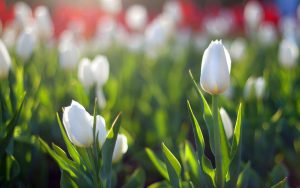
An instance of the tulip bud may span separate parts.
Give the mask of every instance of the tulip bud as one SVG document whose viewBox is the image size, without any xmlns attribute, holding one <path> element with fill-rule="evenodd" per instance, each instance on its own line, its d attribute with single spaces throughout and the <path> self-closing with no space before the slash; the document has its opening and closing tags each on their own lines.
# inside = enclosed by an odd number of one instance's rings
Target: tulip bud
<svg viewBox="0 0 300 188">
<path fill-rule="evenodd" d="M 79 58 L 79 51 L 75 43 L 72 39 L 66 40 L 68 39 L 64 39 L 60 42 L 59 47 L 59 61 L 63 69 L 66 69 L 71 70 L 75 68 Z"/>
<path fill-rule="evenodd" d="M 32 54 L 36 44 L 36 35 L 33 29 L 33 28 L 29 27 L 31 28 L 26 28 L 20 35 L 18 38 L 16 45 L 16 51 L 17 55 L 23 59 L 25 61 L 29 59 Z"/>
<path fill-rule="evenodd" d="M 233 133 L 233 127 L 232 122 L 229 116 L 225 110 L 225 109 L 221 107 L 220 110 L 220 114 L 223 125 L 225 132 L 226 135 L 229 140 L 232 137 Z"/>
<path fill-rule="evenodd" d="M 242 38 L 238 38 L 234 40 L 231 44 L 230 49 L 230 53 L 233 60 L 233 62 L 238 63 L 239 63 L 242 58 L 244 57 L 246 49 L 246 41 Z"/>
<path fill-rule="evenodd" d="M 93 85 L 94 81 L 93 72 L 91 68 L 91 63 L 89 59 L 87 58 L 83 58 L 80 62 L 78 68 L 78 76 L 79 80 L 84 86 L 87 89 Z"/>
<path fill-rule="evenodd" d="M 75 145 L 81 147 L 90 147 L 93 142 L 93 127 L 94 117 L 89 114 L 82 105 L 75 101 L 72 101 L 71 105 L 67 107 L 65 107 L 63 115 L 63 123 L 68 136 L 71 142 Z M 105 141 L 107 134 L 106 128 L 105 125 L 105 121 L 103 117 L 97 114 L 96 119 L 96 136 L 98 133 L 98 139 L 99 145 L 101 148 Z"/>
<path fill-rule="evenodd" d="M 263 23 L 265 24 L 261 24 L 258 31 L 258 38 L 260 43 L 264 46 L 269 46 L 275 43 L 277 39 L 277 35 L 275 25 L 271 23 Z"/>
<path fill-rule="evenodd" d="M 37 28 L 39 36 L 43 39 L 49 39 L 53 34 L 53 23 L 52 23 L 50 15 L 48 10 L 47 7 L 43 6 L 38 6 L 35 10 L 35 16 Z"/>
<path fill-rule="evenodd" d="M 32 20 L 32 11 L 28 4 L 24 3 L 26 2 L 17 2 L 14 6 L 15 22 L 20 30 L 25 29 Z"/>
<path fill-rule="evenodd" d="M 0 79 L 6 78 L 8 76 L 9 70 L 11 66 L 11 59 L 9 55 L 8 51 L 6 47 L 0 38 Z"/>
<path fill-rule="evenodd" d="M 246 23 L 248 27 L 251 31 L 256 30 L 260 23 L 263 17 L 263 10 L 261 5 L 256 1 L 249 1 L 246 5 L 244 11 L 244 18 Z"/>
<path fill-rule="evenodd" d="M 231 61 L 230 56 L 227 50 L 223 45 L 221 41 L 212 41 L 208 47 L 204 52 L 202 60 L 201 70 L 200 83 L 203 90 L 213 95 L 222 93 L 229 87 L 230 83 L 230 79 Z"/>
<path fill-rule="evenodd" d="M 285 39 L 283 39 L 280 44 L 279 49 L 279 61 L 282 66 L 286 68 L 290 68 L 294 67 L 297 63 L 297 61 L 299 54 L 299 50 L 297 45 L 295 41 L 290 39 L 291 40 Z"/>
<path fill-rule="evenodd" d="M 113 153 L 112 162 L 114 163 L 118 161 L 122 158 L 123 154 L 125 154 L 126 153 L 128 149 L 127 138 L 126 136 L 122 134 L 118 134 L 115 146 Z"/>
<path fill-rule="evenodd" d="M 71 142 L 75 145 L 81 147 L 88 147 L 92 144 L 93 140 L 93 128 L 92 130 L 93 122 L 93 117 L 86 111 L 84 107 L 77 102 L 76 101 L 72 101 L 71 105 L 67 107 L 65 107 L 63 115 L 63 122 L 68 136 Z"/>
<path fill-rule="evenodd" d="M 11 23 L 10 24 L 6 24 L 6 27 L 4 27 L 3 34 L 2 33 L 2 38 L 4 43 L 7 47 L 8 48 L 10 49 L 14 47 L 16 42 L 17 34 L 17 29 L 15 24 Z"/>
<path fill-rule="evenodd" d="M 140 31 L 144 28 L 147 22 L 147 11 L 145 7 L 140 5 L 132 5 L 126 12 L 125 18 L 126 22 L 130 29 Z"/>
<path fill-rule="evenodd" d="M 262 99 L 264 95 L 265 91 L 265 81 L 263 77 L 256 78 L 250 77 L 247 81 L 245 85 L 244 92 L 244 96 L 246 100 L 253 99 L 251 98 L 256 97 L 258 99 Z"/>
<path fill-rule="evenodd" d="M 92 70 L 95 81 L 97 84 L 97 85 L 101 87 L 102 86 L 107 82 L 109 75 L 109 65 L 108 61 L 106 57 L 101 55 L 97 55 L 99 56 L 96 56 L 92 63 Z"/>
<path fill-rule="evenodd" d="M 107 12 L 113 15 L 114 15 L 118 14 L 121 10 L 122 8 L 122 4 L 121 0 L 100 0 L 101 7 Z"/>
<path fill-rule="evenodd" d="M 179 1 L 173 0 L 171 1 L 166 1 L 166 2 L 163 7 L 163 13 L 168 15 L 173 18 L 176 23 L 177 21 L 177 23 L 181 21 L 182 17 L 182 12 L 181 7 L 179 3 Z"/>
<path fill-rule="evenodd" d="M 265 81 L 263 77 L 260 77 L 256 79 L 255 86 L 255 92 L 256 96 L 258 99 L 262 99 L 265 92 Z"/>
</svg>

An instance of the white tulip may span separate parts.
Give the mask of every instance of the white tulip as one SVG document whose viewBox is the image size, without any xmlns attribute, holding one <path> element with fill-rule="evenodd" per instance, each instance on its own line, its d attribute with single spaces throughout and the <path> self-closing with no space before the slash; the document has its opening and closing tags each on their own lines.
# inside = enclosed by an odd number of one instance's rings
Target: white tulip
<svg viewBox="0 0 300 188">
<path fill-rule="evenodd" d="M 15 24 L 11 23 L 9 24 L 7 24 L 6 27 L 4 27 L 2 38 L 4 43 L 7 47 L 8 48 L 10 49 L 14 47 L 16 42 L 17 34 L 17 29 Z"/>
<path fill-rule="evenodd" d="M 295 41 L 290 39 L 283 39 L 280 44 L 279 49 L 279 61 L 282 66 L 286 68 L 290 68 L 294 67 L 297 63 L 297 61 L 299 54 L 299 49 Z"/>
<path fill-rule="evenodd" d="M 218 94 L 222 93 L 229 87 L 230 83 L 230 79 L 231 61 L 230 56 L 227 50 L 223 45 L 221 41 L 212 41 L 208 47 L 204 52 L 202 60 L 200 80 L 201 88 L 202 86 L 203 90 L 211 94 Z"/>
<path fill-rule="evenodd" d="M 99 21 L 97 24 L 96 29 L 94 43 L 95 41 L 95 47 L 100 50 L 103 51 L 107 49 L 113 44 L 113 40 L 117 30 L 118 26 L 117 21 L 110 17 L 105 17 L 104 19 Z"/>
<path fill-rule="evenodd" d="M 246 82 L 244 89 L 244 97 L 247 101 L 249 99 L 255 95 L 254 93 L 255 89 L 255 78 L 251 77 L 250 76 Z"/>
<path fill-rule="evenodd" d="M 32 11 L 28 4 L 24 3 L 26 2 L 17 2 L 14 6 L 15 21 L 17 25 L 21 30 L 28 26 L 29 23 L 32 22 Z"/>
<path fill-rule="evenodd" d="M 255 78 L 250 76 L 246 82 L 244 89 L 244 98 L 247 100 L 252 99 L 250 98 L 256 97 L 258 99 L 262 99 L 265 93 L 266 84 L 264 78 L 262 77 Z"/>
<path fill-rule="evenodd" d="M 89 114 L 82 105 L 75 101 L 72 101 L 71 105 L 67 107 L 65 107 L 63 115 L 63 123 L 68 136 L 71 142 L 75 145 L 79 147 L 90 147 L 93 142 L 93 127 L 94 117 Z M 105 141 L 107 134 L 106 128 L 105 125 L 105 121 L 103 117 L 97 114 L 96 119 L 96 134 L 98 134 L 98 138 L 99 146 L 102 147 L 102 146 Z"/>
<path fill-rule="evenodd" d="M 0 79 L 6 78 L 8 75 L 9 71 L 11 67 L 11 59 L 7 49 L 5 45 L 0 38 Z"/>
<path fill-rule="evenodd" d="M 96 117 L 96 135 L 98 132 L 98 140 L 100 148 L 102 147 L 106 139 L 107 135 L 106 125 L 105 120 L 102 116 L 98 115 Z"/>
<path fill-rule="evenodd" d="M 172 0 L 170 1 L 166 1 L 166 2 L 163 7 L 163 13 L 168 15 L 172 18 L 173 18 L 176 23 L 177 21 L 177 23 L 181 21 L 182 17 L 182 12 L 181 7 L 179 3 L 180 2 L 176 0 Z"/>
<path fill-rule="evenodd" d="M 273 23 L 265 23 L 261 24 L 258 30 L 258 39 L 260 43 L 264 46 L 269 46 L 275 43 L 277 39 L 277 35 L 276 28 Z"/>
<path fill-rule="evenodd" d="M 205 50 L 206 46 L 209 44 L 209 40 L 207 34 L 203 33 L 198 33 L 193 39 L 194 47 L 195 45 L 196 50 L 201 52 Z"/>
<path fill-rule="evenodd" d="M 72 101 L 71 105 L 67 107 L 65 107 L 63 115 L 63 122 L 68 136 L 71 142 L 75 145 L 81 147 L 88 147 L 92 144 L 93 140 L 93 133 L 92 128 L 93 122 L 93 118 L 85 109 L 82 105 L 75 101 Z"/>
<path fill-rule="evenodd" d="M 255 86 L 255 92 L 256 96 L 258 99 L 262 99 L 265 92 L 265 88 L 266 86 L 265 81 L 263 77 L 260 77 L 256 79 Z"/>
<path fill-rule="evenodd" d="M 225 132 L 226 135 L 229 140 L 232 137 L 233 133 L 233 125 L 231 120 L 225 109 L 221 107 L 220 110 L 220 114 L 223 125 Z"/>
<path fill-rule="evenodd" d="M 204 26 L 206 30 L 206 32 L 213 36 L 214 37 L 222 37 L 228 34 L 232 28 L 233 24 L 233 16 L 231 13 L 223 11 L 219 16 L 215 17 L 211 17 L 207 18 L 204 22 Z"/>
<path fill-rule="evenodd" d="M 140 5 L 131 5 L 133 6 L 129 7 L 127 11 L 126 10 L 125 20 L 130 29 L 139 31 L 143 29 L 147 23 L 147 11 L 145 7 Z"/>
<path fill-rule="evenodd" d="M 246 47 L 246 43 L 245 39 L 241 38 L 238 38 L 236 39 L 231 43 L 230 48 L 230 54 L 233 60 L 233 62 L 238 63 L 242 60 L 241 59 L 245 56 Z"/>
<path fill-rule="evenodd" d="M 113 15 L 117 14 L 121 11 L 122 7 L 122 4 L 121 0 L 100 0 L 100 4 L 102 8 L 103 9 L 107 12 Z"/>
<path fill-rule="evenodd" d="M 84 58 L 79 62 L 78 71 L 78 75 L 79 81 L 83 84 L 86 89 L 90 88 L 94 83 L 94 79 L 93 72 L 91 68 L 91 63 L 89 59 L 88 58 Z"/>
<path fill-rule="evenodd" d="M 35 14 L 36 24 L 39 36 L 43 39 L 49 39 L 53 34 L 53 24 L 48 10 L 47 7 L 43 6 L 38 6 L 35 10 Z"/>
<path fill-rule="evenodd" d="M 63 69 L 71 70 L 75 69 L 79 59 L 79 50 L 75 42 L 72 34 L 68 32 L 61 36 L 58 49 L 59 51 L 59 60 L 60 64 Z"/>
<path fill-rule="evenodd" d="M 123 154 L 125 154 L 126 153 L 128 149 L 127 138 L 126 136 L 122 134 L 118 134 L 115 146 L 113 153 L 112 162 L 114 163 L 118 161 L 122 158 Z"/>
<path fill-rule="evenodd" d="M 102 110 L 106 105 L 106 99 L 104 94 L 103 89 L 102 87 L 97 87 L 96 90 L 96 94 L 98 105 Z"/>
<path fill-rule="evenodd" d="M 256 1 L 249 1 L 246 5 L 244 11 L 244 18 L 246 23 L 248 27 L 251 31 L 256 30 L 260 23 L 263 18 L 263 10 L 261 4 Z"/>
<path fill-rule="evenodd" d="M 92 63 L 92 70 L 95 81 L 97 84 L 97 86 L 103 86 L 107 81 L 109 77 L 109 63 L 106 57 L 101 55 L 97 55 L 99 56 L 96 56 Z"/>
<path fill-rule="evenodd" d="M 22 32 L 18 38 L 16 45 L 16 51 L 17 55 L 23 59 L 25 61 L 29 59 L 33 52 L 35 48 L 36 44 L 36 34 L 33 29 L 33 28 L 29 27 Z"/>
</svg>

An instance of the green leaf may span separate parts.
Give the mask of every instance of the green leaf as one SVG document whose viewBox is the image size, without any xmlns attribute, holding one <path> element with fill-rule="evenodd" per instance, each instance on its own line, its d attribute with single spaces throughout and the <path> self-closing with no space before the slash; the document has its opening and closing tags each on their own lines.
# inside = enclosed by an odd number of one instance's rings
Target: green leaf
<svg viewBox="0 0 300 188">
<path fill-rule="evenodd" d="M 78 186 L 71 176 L 65 171 L 63 170 L 61 170 L 61 174 L 60 185 L 61 188 L 68 188 L 72 187 L 73 188 L 78 188 Z"/>
<path fill-rule="evenodd" d="M 113 152 L 118 134 L 120 127 L 120 115 L 122 114 L 118 114 L 113 123 L 111 128 L 108 133 L 107 137 L 103 145 L 102 150 L 102 163 L 103 165 L 101 171 L 102 178 L 104 182 L 105 187 L 111 187 L 111 176 L 112 162 L 112 158 Z"/>
<path fill-rule="evenodd" d="M 76 163 L 80 163 L 79 155 L 75 148 L 70 141 L 67 135 L 63 126 L 59 117 L 58 113 L 56 114 L 57 118 L 57 119 L 61 132 L 62 135 L 67 148 L 68 152 L 71 157 Z"/>
<path fill-rule="evenodd" d="M 6 171 L 7 169 L 6 174 L 6 178 L 8 181 L 16 177 L 20 172 L 20 166 L 19 164 L 14 157 L 15 156 L 9 155 L 7 155 L 6 160 L 6 164 L 7 166 Z"/>
<path fill-rule="evenodd" d="M 231 155 L 230 153 L 231 160 L 233 159 L 238 149 L 242 149 L 240 148 L 241 138 L 241 128 L 242 112 L 242 104 L 239 105 L 239 106 L 237 118 L 235 127 L 234 132 L 234 133 L 231 149 Z"/>
<path fill-rule="evenodd" d="M 181 187 L 181 182 L 180 178 L 181 172 L 181 166 L 179 162 L 176 158 L 166 146 L 162 142 L 162 149 L 164 156 L 165 161 L 167 168 L 168 173 L 170 182 L 174 188 L 178 188 Z"/>
<path fill-rule="evenodd" d="M 11 119 L 6 127 L 6 135 L 0 142 L 0 147 L 2 148 L 6 148 L 8 145 L 12 136 L 13 136 L 13 133 L 18 121 L 24 102 L 26 93 L 24 93 L 21 99 L 21 102 L 19 106 L 17 111 L 14 114 L 13 118 Z M 1 152 L 3 152 L 6 150 L 1 150 Z"/>
<path fill-rule="evenodd" d="M 287 184 L 287 177 L 285 177 L 285 178 L 276 184 L 271 187 L 272 188 L 285 188 Z"/>
<path fill-rule="evenodd" d="M 211 182 L 214 182 L 215 172 L 213 168 L 212 167 L 210 160 L 205 156 L 204 152 L 205 148 L 205 144 L 204 139 L 202 134 L 201 129 L 197 120 L 194 114 L 191 106 L 189 102 L 190 101 L 187 101 L 188 109 L 189 109 L 190 117 L 193 126 L 192 126 L 194 134 L 194 137 L 196 145 L 198 158 L 199 164 L 201 169 L 200 174 L 206 173 L 210 178 Z"/>
<path fill-rule="evenodd" d="M 210 146 L 213 153 L 215 153 L 214 140 L 214 130 L 213 119 L 212 112 L 209 106 L 198 85 L 193 76 L 191 71 L 189 71 L 190 76 L 193 82 L 194 87 L 197 92 L 198 95 L 200 100 L 201 113 L 203 114 L 203 117 L 205 121 L 207 129 L 208 129 L 209 137 Z"/>
<path fill-rule="evenodd" d="M 156 155 L 150 148 L 146 148 L 145 150 L 148 156 L 152 163 L 161 175 L 167 180 L 169 180 L 168 174 L 166 166 Z"/>
<path fill-rule="evenodd" d="M 143 188 L 145 185 L 145 179 L 146 179 L 144 170 L 141 168 L 139 168 L 134 171 L 134 172 L 127 181 L 125 185 L 124 184 L 123 188 Z"/>
<path fill-rule="evenodd" d="M 168 183 L 170 182 L 164 181 L 160 181 L 162 182 L 157 182 L 152 184 L 147 187 L 148 188 L 172 188 L 172 186 Z"/>
<path fill-rule="evenodd" d="M 250 163 L 248 162 L 245 166 L 241 173 L 239 174 L 238 179 L 236 186 L 238 188 L 247 188 L 248 186 L 249 177 L 249 173 L 248 172 L 250 167 Z"/>
</svg>

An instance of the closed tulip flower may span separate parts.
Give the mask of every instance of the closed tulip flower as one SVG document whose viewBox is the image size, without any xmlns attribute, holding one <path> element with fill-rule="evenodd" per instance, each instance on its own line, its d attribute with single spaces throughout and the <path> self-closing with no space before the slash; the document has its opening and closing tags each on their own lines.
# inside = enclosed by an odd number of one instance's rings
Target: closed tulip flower
<svg viewBox="0 0 300 188">
<path fill-rule="evenodd" d="M 271 45 L 275 43 L 277 39 L 277 35 L 276 28 L 273 23 L 263 23 L 265 24 L 261 24 L 258 31 L 258 37 L 259 41 L 262 45 L 266 47 Z"/>
<path fill-rule="evenodd" d="M 233 127 L 232 122 L 229 116 L 224 108 L 220 108 L 220 114 L 222 122 L 224 127 L 225 133 L 228 139 L 230 139 L 232 137 L 233 133 Z"/>
<path fill-rule="evenodd" d="M 145 26 L 147 22 L 147 11 L 145 7 L 140 5 L 133 5 L 126 11 L 126 15 L 125 18 L 126 22 L 130 29 L 139 31 L 143 29 Z"/>
<path fill-rule="evenodd" d="M 256 1 L 249 1 L 246 5 L 244 11 L 244 18 L 247 25 L 249 29 L 253 31 L 254 30 L 258 27 L 260 23 L 263 18 L 263 10 L 261 5 Z"/>
<path fill-rule="evenodd" d="M 59 49 L 59 59 L 60 65 L 61 65 L 63 69 L 72 70 L 75 68 L 78 62 L 79 58 L 79 50 L 76 45 L 74 41 L 72 40 L 68 40 L 61 43 L 60 42 Z"/>
<path fill-rule="evenodd" d="M 82 105 L 75 101 L 72 101 L 71 105 L 67 107 L 65 107 L 63 115 L 63 123 L 65 127 L 68 136 L 71 142 L 75 145 L 81 147 L 88 147 L 92 144 L 93 140 L 93 133 L 92 128 L 93 122 L 93 118 L 85 109 Z"/>
<path fill-rule="evenodd" d="M 9 70 L 11 66 L 11 59 L 9 55 L 8 51 L 6 47 L 0 38 L 0 79 L 6 78 L 8 76 Z"/>
<path fill-rule="evenodd" d="M 258 99 L 262 99 L 265 93 L 265 90 L 266 86 L 265 81 L 263 77 L 253 78 L 255 77 L 249 77 L 245 85 L 244 92 L 244 96 L 246 100 L 253 99 L 255 96 Z"/>
<path fill-rule="evenodd" d="M 297 63 L 297 61 L 299 54 L 299 50 L 297 45 L 295 41 L 291 39 L 285 39 L 281 41 L 279 48 L 279 61 L 282 66 L 286 68 L 290 68 L 294 67 Z"/>
<path fill-rule="evenodd" d="M 16 46 L 16 51 L 17 55 L 23 59 L 25 61 L 29 59 L 33 52 L 36 44 L 36 34 L 33 29 L 33 28 L 29 27 L 31 28 L 26 28 L 20 35 L 17 41 Z"/>
<path fill-rule="evenodd" d="M 255 88 L 255 92 L 256 96 L 258 99 L 262 99 L 264 95 L 265 91 L 265 87 L 266 87 L 265 81 L 263 77 L 260 77 L 256 79 Z"/>
<path fill-rule="evenodd" d="M 212 41 L 208 47 L 204 52 L 202 60 L 201 70 L 200 83 L 203 90 L 213 95 L 222 93 L 229 87 L 230 83 L 230 79 L 231 61 L 230 56 L 227 50 L 223 45 L 221 41 Z"/>
<path fill-rule="evenodd" d="M 118 161 L 122 158 L 123 154 L 125 154 L 126 153 L 128 149 L 127 138 L 126 136 L 122 134 L 118 134 L 115 146 L 113 153 L 112 162 L 114 163 Z"/>
<path fill-rule="evenodd" d="M 245 56 L 246 47 L 246 43 L 245 39 L 241 38 L 238 38 L 234 40 L 231 44 L 230 49 L 230 53 L 234 63 L 239 63 L 241 59 Z"/>
<path fill-rule="evenodd" d="M 92 63 L 92 70 L 96 84 L 101 87 L 102 86 L 107 82 L 109 75 L 109 63 L 106 57 L 101 55 L 97 55 L 99 56 L 96 56 Z"/>
<path fill-rule="evenodd" d="M 91 67 L 91 63 L 89 59 L 88 58 L 84 58 L 79 62 L 78 71 L 78 75 L 79 81 L 83 84 L 86 89 L 90 88 L 94 83 L 93 71 L 92 71 Z"/>
<path fill-rule="evenodd" d="M 75 101 L 72 101 L 71 105 L 67 107 L 65 107 L 63 115 L 63 123 L 68 136 L 71 142 L 75 145 L 79 147 L 90 147 L 93 142 L 93 125 L 94 117 L 89 114 L 82 105 Z M 96 133 L 98 133 L 98 140 L 100 147 L 102 146 L 105 141 L 107 133 L 105 125 L 105 121 L 103 117 L 97 114 L 96 119 Z"/>
<path fill-rule="evenodd" d="M 29 5 L 24 2 L 20 2 L 22 1 L 18 2 L 14 5 L 14 11 L 15 21 L 19 29 L 25 29 L 32 20 L 32 11 Z"/>
<path fill-rule="evenodd" d="M 39 36 L 42 38 L 40 39 L 49 39 L 53 34 L 53 24 L 48 10 L 47 7 L 43 6 L 38 6 L 35 10 L 35 16 L 36 24 Z"/>
</svg>

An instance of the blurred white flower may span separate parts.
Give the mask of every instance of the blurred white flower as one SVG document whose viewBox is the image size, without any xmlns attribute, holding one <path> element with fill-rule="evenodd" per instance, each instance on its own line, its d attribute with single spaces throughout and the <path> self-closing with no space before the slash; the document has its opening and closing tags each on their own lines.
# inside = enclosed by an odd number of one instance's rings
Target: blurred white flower
<svg viewBox="0 0 300 188">
<path fill-rule="evenodd" d="M 96 86 L 96 94 L 98 105 L 100 108 L 100 109 L 104 109 L 104 108 L 106 105 L 106 99 L 104 93 L 103 88 L 98 86 L 97 88 Z"/>
<path fill-rule="evenodd" d="M 134 30 L 135 31 L 140 31 L 144 29 L 148 19 L 147 15 L 147 11 L 145 7 L 141 5 L 132 5 L 127 9 L 125 17 L 125 20 L 130 29 Z"/>
<path fill-rule="evenodd" d="M 93 72 L 91 68 L 91 63 L 89 59 L 88 58 L 84 58 L 79 62 L 78 71 L 78 75 L 79 81 L 83 84 L 86 89 L 90 88 L 94 83 L 94 79 Z"/>
<path fill-rule="evenodd" d="M 258 27 L 262 20 L 264 15 L 263 9 L 260 3 L 256 1 L 248 1 L 248 2 L 245 7 L 244 12 L 244 19 L 248 28 L 249 30 L 250 28 L 250 32 L 254 32 Z"/>
<path fill-rule="evenodd" d="M 279 27 L 282 34 L 283 38 L 291 40 L 297 40 L 297 22 L 295 18 L 291 17 L 282 17 L 280 20 Z"/>
<path fill-rule="evenodd" d="M 17 29 L 15 24 L 11 23 L 10 24 L 6 24 L 6 27 L 4 27 L 3 34 L 2 33 L 2 38 L 4 43 L 7 47 L 8 48 L 10 49 L 14 47 L 16 42 L 17 34 Z"/>
<path fill-rule="evenodd" d="M 207 35 L 208 34 L 202 33 L 197 33 L 193 38 L 193 43 L 196 49 L 196 50 L 201 52 L 205 50 L 206 47 L 209 43 L 209 39 Z"/>
<path fill-rule="evenodd" d="M 206 32 L 213 36 L 214 37 L 223 37 L 227 35 L 233 27 L 233 17 L 231 13 L 227 12 L 222 12 L 221 14 L 216 17 L 208 17 L 204 22 L 204 26 L 206 30 Z"/>
<path fill-rule="evenodd" d="M 234 63 L 239 63 L 243 58 L 245 55 L 246 47 L 246 43 L 245 39 L 241 38 L 237 38 L 233 40 L 230 46 L 230 54 L 232 58 Z"/>
<path fill-rule="evenodd" d="M 120 0 L 100 0 L 100 4 L 102 9 L 111 14 L 114 15 L 118 14 L 121 11 L 122 7 L 122 1 Z"/>
<path fill-rule="evenodd" d="M 92 63 L 92 71 L 94 76 L 95 82 L 98 85 L 96 86 L 102 87 L 107 81 L 109 77 L 109 63 L 106 57 L 102 55 L 99 55 L 95 57 Z"/>
<path fill-rule="evenodd" d="M 255 96 L 258 99 L 262 99 L 265 93 L 266 85 L 265 81 L 263 77 L 253 78 L 255 77 L 249 77 L 247 81 L 246 82 L 244 89 L 244 97 L 246 100 L 253 99 Z"/>
<path fill-rule="evenodd" d="M 47 7 L 43 6 L 38 6 L 35 10 L 34 14 L 35 14 L 36 25 L 38 33 L 41 39 L 48 39 L 52 37 L 54 31 L 53 26 L 53 24 Z"/>
<path fill-rule="evenodd" d="M 277 35 L 276 28 L 273 23 L 269 22 L 267 22 L 262 24 L 261 24 L 258 30 L 258 39 L 260 43 L 264 46 L 269 46 L 273 44 L 277 41 Z"/>
<path fill-rule="evenodd" d="M 144 50 L 143 47 L 144 49 L 144 36 L 140 34 L 136 33 L 133 33 L 127 36 L 127 48 L 132 52 L 140 52 Z"/>
<path fill-rule="evenodd" d="M 73 100 L 70 106 L 64 108 L 63 117 L 63 123 L 68 136 L 71 142 L 75 145 L 79 147 L 90 147 L 93 142 L 93 127 L 94 117 L 89 114 L 82 105 L 77 102 Z M 98 141 L 101 148 L 102 146 L 105 141 L 107 133 L 105 125 L 105 121 L 103 117 L 97 114 L 96 119 L 96 135 L 98 132 Z"/>
<path fill-rule="evenodd" d="M 112 162 L 114 163 L 118 161 L 122 158 L 123 154 L 125 154 L 127 152 L 128 148 L 127 138 L 126 136 L 122 134 L 118 134 L 115 146 L 113 153 Z"/>
<path fill-rule="evenodd" d="M 14 6 L 15 23 L 16 23 L 20 31 L 26 28 L 31 21 L 32 23 L 32 11 L 28 4 L 24 3 L 26 2 L 18 1 Z"/>
<path fill-rule="evenodd" d="M 175 0 L 169 0 L 171 1 L 166 1 L 163 7 L 163 14 L 165 14 L 169 16 L 174 19 L 175 22 L 177 23 L 181 21 L 182 17 L 182 12 L 181 7 L 179 1 Z"/>
<path fill-rule="evenodd" d="M 65 69 L 70 70 L 75 69 L 76 66 L 79 60 L 80 54 L 79 55 L 79 50 L 77 47 L 76 43 L 75 43 L 73 34 L 70 32 L 66 31 L 64 32 L 63 32 L 60 38 L 59 43 L 58 49 L 59 53 L 59 62 L 62 68 Z"/>
<path fill-rule="evenodd" d="M 17 40 L 16 47 L 16 52 L 19 57 L 21 57 L 24 61 L 25 62 L 30 58 L 35 48 L 37 39 L 36 37 L 36 33 L 34 32 L 33 28 L 29 27 L 27 27 L 19 36 Z"/>
<path fill-rule="evenodd" d="M 264 95 L 265 91 L 265 86 L 266 88 L 265 84 L 266 85 L 265 81 L 263 77 L 259 77 L 256 79 L 255 86 L 255 90 L 256 96 L 258 99 L 262 99 Z"/>
<path fill-rule="evenodd" d="M 284 39 L 280 42 L 279 51 L 279 61 L 282 66 L 286 68 L 290 68 L 294 67 L 297 63 L 298 58 L 299 54 L 299 49 L 295 41 L 290 39 Z"/>
<path fill-rule="evenodd" d="M 6 78 L 8 75 L 9 71 L 11 67 L 11 59 L 7 49 L 5 45 L 0 38 L 0 80 Z"/>
<path fill-rule="evenodd" d="M 107 50 L 113 44 L 115 35 L 118 27 L 117 21 L 110 17 L 106 17 L 101 20 L 98 21 L 94 39 L 95 45 L 96 48 L 101 51 Z"/>
<path fill-rule="evenodd" d="M 208 47 L 204 52 L 202 60 L 200 80 L 201 88 L 202 86 L 203 90 L 211 94 L 218 94 L 222 93 L 229 87 L 230 83 L 230 79 L 231 61 L 230 56 L 227 50 L 223 45 L 221 41 L 212 41 Z"/>
<path fill-rule="evenodd" d="M 221 107 L 220 110 L 220 114 L 223 125 L 227 139 L 230 139 L 233 135 L 233 125 L 231 120 L 228 114 L 225 109 Z"/>
</svg>

